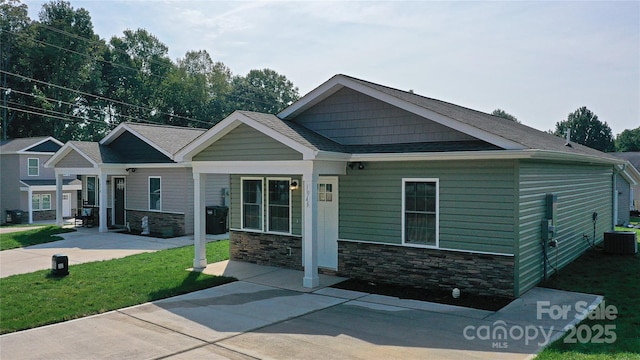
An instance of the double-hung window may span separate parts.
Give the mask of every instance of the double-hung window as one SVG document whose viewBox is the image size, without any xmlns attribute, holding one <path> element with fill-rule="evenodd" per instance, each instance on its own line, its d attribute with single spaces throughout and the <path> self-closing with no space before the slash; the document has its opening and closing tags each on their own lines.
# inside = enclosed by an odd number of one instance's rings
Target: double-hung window
<svg viewBox="0 0 640 360">
<path fill-rule="evenodd" d="M 87 176 L 86 181 L 86 205 L 93 206 L 98 206 L 98 182 L 96 176 Z"/>
<path fill-rule="evenodd" d="M 242 188 L 242 228 L 245 229 L 258 230 L 263 231 L 263 182 L 262 178 L 241 178 Z"/>
<path fill-rule="evenodd" d="M 51 194 L 32 194 L 32 209 L 35 210 L 51 210 Z"/>
<path fill-rule="evenodd" d="M 28 176 L 39 176 L 39 159 L 37 158 L 28 158 L 28 170 Z"/>
<path fill-rule="evenodd" d="M 291 206 L 290 185 L 290 179 L 284 179 L 268 178 L 268 231 L 273 232 L 290 233 Z"/>
<path fill-rule="evenodd" d="M 439 183 L 438 179 L 403 179 L 403 243 L 409 245 L 420 245 L 424 246 L 437 247 L 439 242 Z"/>
<path fill-rule="evenodd" d="M 148 185 L 149 197 L 149 210 L 161 211 L 162 208 L 161 203 L 161 177 L 149 177 Z"/>
</svg>

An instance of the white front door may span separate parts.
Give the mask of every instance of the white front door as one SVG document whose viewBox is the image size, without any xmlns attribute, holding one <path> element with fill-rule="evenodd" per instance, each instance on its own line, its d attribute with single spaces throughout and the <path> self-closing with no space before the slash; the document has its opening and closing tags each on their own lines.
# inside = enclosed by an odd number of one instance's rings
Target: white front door
<svg viewBox="0 0 640 360">
<path fill-rule="evenodd" d="M 71 197 L 69 193 L 63 193 L 62 209 L 62 213 L 63 217 L 71 217 Z"/>
<path fill-rule="evenodd" d="M 317 209 L 318 213 L 318 266 L 326 268 L 337 269 L 338 251 L 337 241 L 338 237 L 338 214 L 339 210 L 338 201 L 338 177 L 320 177 L 318 183 L 318 205 Z"/>
</svg>

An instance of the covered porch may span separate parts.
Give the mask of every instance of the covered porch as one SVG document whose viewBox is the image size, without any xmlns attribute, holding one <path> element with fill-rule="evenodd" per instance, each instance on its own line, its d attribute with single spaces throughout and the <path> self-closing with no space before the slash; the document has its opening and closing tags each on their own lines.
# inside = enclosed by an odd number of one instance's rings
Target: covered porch
<svg viewBox="0 0 640 360">
<path fill-rule="evenodd" d="M 321 223 L 324 219 L 321 198 L 326 199 L 326 187 L 322 190 L 322 179 L 326 177 L 335 177 L 335 207 L 338 203 L 337 192 L 337 176 L 346 174 L 347 161 L 311 160 L 267 161 L 193 161 L 194 193 L 194 241 L 195 247 L 194 270 L 202 271 L 207 267 L 206 250 L 206 218 L 204 196 L 206 190 L 205 174 L 227 174 L 249 180 L 266 179 L 267 185 L 260 184 L 267 196 L 260 194 L 260 199 L 265 207 L 269 207 L 269 180 L 288 181 L 290 206 L 289 219 L 290 226 L 288 231 L 275 229 L 270 226 L 252 229 L 245 223 L 245 219 L 235 219 L 230 230 L 232 237 L 234 232 L 251 234 L 262 237 L 274 237 L 276 244 L 279 238 L 301 238 L 301 259 L 293 259 L 304 268 L 302 286 L 306 288 L 317 288 L 320 284 L 318 268 L 324 264 L 319 264 L 319 250 L 320 238 L 326 238 L 335 243 L 334 255 L 337 263 L 337 208 L 331 211 L 335 217 L 335 223 L 328 226 L 336 231 L 328 235 Z M 243 210 L 236 208 L 245 206 L 242 202 L 231 201 L 230 214 L 241 214 Z M 244 190 L 232 189 L 232 197 L 241 198 Z M 297 228 L 296 219 L 300 219 L 299 234 Z M 268 211 L 261 207 L 261 216 Z M 289 247 L 289 256 L 296 256 Z M 269 225 L 269 219 L 261 221 Z M 287 247 L 285 243 L 278 245 Z"/>
</svg>

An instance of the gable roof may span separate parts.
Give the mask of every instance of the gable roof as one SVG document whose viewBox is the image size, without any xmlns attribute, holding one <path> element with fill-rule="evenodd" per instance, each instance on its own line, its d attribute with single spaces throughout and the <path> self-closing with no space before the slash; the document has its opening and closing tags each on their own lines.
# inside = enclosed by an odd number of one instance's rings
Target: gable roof
<svg viewBox="0 0 640 360">
<path fill-rule="evenodd" d="M 122 161 L 120 155 L 113 151 L 109 147 L 99 144 L 98 142 L 76 141 L 69 141 L 44 164 L 45 167 L 53 167 L 70 153 L 74 151 L 84 158 L 94 166 L 92 167 L 97 167 L 102 164 L 119 163 Z"/>
<path fill-rule="evenodd" d="M 19 138 L 0 141 L 0 154 L 14 154 L 18 153 L 27 152 L 31 149 L 50 141 L 62 147 L 63 143 L 56 139 L 50 136 L 42 136 L 44 137 L 39 137 Z M 45 151 L 35 151 L 35 152 L 52 154 L 55 152 Z"/>
<path fill-rule="evenodd" d="M 108 145 L 116 139 L 122 134 L 127 131 L 139 138 L 169 158 L 173 160 L 176 153 L 201 135 L 206 132 L 207 129 L 178 127 L 173 126 L 133 123 L 127 122 L 119 125 L 100 141 L 100 145 Z"/>
<path fill-rule="evenodd" d="M 640 169 L 640 152 L 616 152 L 612 154 L 622 159 L 629 161 L 636 169 Z"/>
<path fill-rule="evenodd" d="M 278 117 L 295 121 L 295 117 L 344 87 L 347 87 L 398 107 L 472 136 L 485 142 L 506 150 L 539 150 L 574 155 L 581 155 L 600 158 L 610 161 L 618 159 L 613 156 L 585 146 L 572 142 L 570 146 L 566 146 L 566 141 L 556 136 L 510 120 L 442 101 L 422 96 L 414 93 L 396 89 L 343 75 L 336 75 L 278 114 Z"/>
</svg>

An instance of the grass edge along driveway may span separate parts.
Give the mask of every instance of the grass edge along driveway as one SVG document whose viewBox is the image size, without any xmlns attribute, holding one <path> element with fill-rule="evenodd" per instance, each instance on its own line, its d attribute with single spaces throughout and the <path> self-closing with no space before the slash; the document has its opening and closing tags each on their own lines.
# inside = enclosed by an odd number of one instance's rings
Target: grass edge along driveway
<svg viewBox="0 0 640 360">
<path fill-rule="evenodd" d="M 540 286 L 570 291 L 604 295 L 605 308 L 601 306 L 599 314 L 593 314 L 594 319 L 586 319 L 576 326 L 575 334 L 565 336 L 544 349 L 535 359 L 540 360 L 573 359 L 580 360 L 627 359 L 640 359 L 640 302 L 637 298 L 640 294 L 640 253 L 634 256 L 605 254 L 600 243 L 594 250 L 590 250 L 552 276 L 549 280 Z M 612 306 L 616 307 L 617 313 L 614 320 L 602 310 Z M 640 241 L 640 229 L 615 228 L 619 231 L 635 231 Z M 612 339 L 611 333 L 615 334 L 615 340 L 609 344 L 605 339 Z M 565 342 L 568 336 L 571 343 Z"/>
<path fill-rule="evenodd" d="M 73 265 L 69 267 L 70 274 L 65 277 L 52 277 L 49 270 L 43 270 L 32 273 L 16 275 L 0 279 L 0 303 L 2 307 L 0 314 L 0 334 L 13 332 L 101 313 L 208 288 L 234 281 L 233 278 L 213 276 L 197 272 L 186 271 L 192 264 L 194 250 L 192 245 L 150 253 L 139 254 L 117 259 Z M 207 243 L 207 258 L 210 263 L 229 259 L 229 240 Z"/>
<path fill-rule="evenodd" d="M 53 225 L 46 225 L 35 229 L 0 234 L 0 251 L 30 246 L 45 243 L 61 240 L 64 238 L 54 235 L 59 234 L 77 231 L 75 229 L 63 228 Z M 10 227 L 18 229 L 21 227 Z"/>
</svg>

